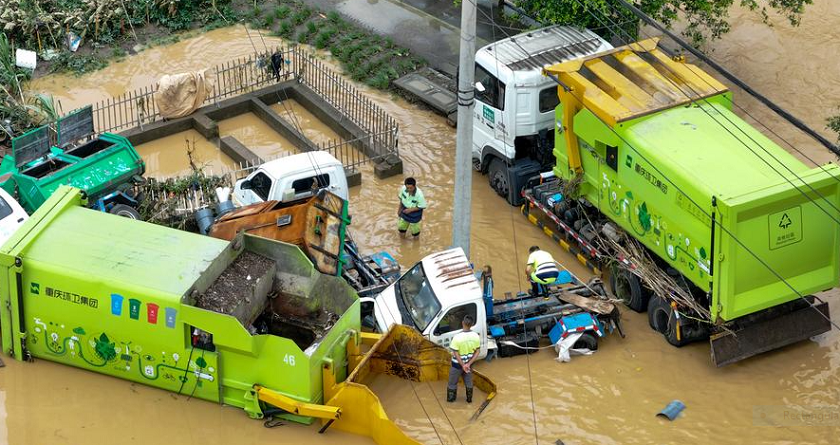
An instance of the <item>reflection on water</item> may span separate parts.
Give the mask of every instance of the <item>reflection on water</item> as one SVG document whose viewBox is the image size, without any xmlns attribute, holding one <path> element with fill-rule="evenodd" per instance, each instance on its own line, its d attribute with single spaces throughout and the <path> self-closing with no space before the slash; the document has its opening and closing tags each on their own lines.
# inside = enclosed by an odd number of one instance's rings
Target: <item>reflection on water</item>
<svg viewBox="0 0 840 445">
<path fill-rule="evenodd" d="M 835 330 L 811 342 L 804 342 L 721 369 L 712 367 L 707 343 L 674 349 L 648 327 L 646 315 L 624 311 L 626 338 L 606 337 L 595 355 L 557 364 L 550 350 L 476 365 L 499 384 L 499 394 L 477 422 L 467 422 L 473 408 L 444 402 L 443 383 L 413 385 L 381 376 L 371 383 L 393 419 L 413 436 L 435 445 L 439 435 L 446 444 L 523 444 L 563 442 L 567 444 L 702 444 L 837 444 L 840 427 L 754 427 L 753 411 L 763 406 L 800 405 L 840 406 L 840 334 Z M 270 431 L 240 411 L 38 360 L 35 364 L 11 363 L 0 372 L 0 391 L 4 391 L 10 444 L 87 443 L 267 444 L 272 443 L 350 444 L 371 442 L 333 431 L 318 436 L 314 428 L 289 425 Z M 362 167 L 363 185 L 351 190 L 352 234 L 366 251 L 388 250 L 406 267 L 428 253 L 450 246 L 454 148 L 454 131 L 439 117 L 403 101 L 359 86 L 398 121 L 405 176 L 415 176 L 429 203 L 420 240 L 398 238 L 395 215 L 400 177 L 377 179 L 369 166 Z M 754 16 L 737 11 L 732 33 L 718 46 L 714 57 L 817 128 L 840 91 L 840 62 L 823 45 L 837 45 L 837 1 L 809 6 L 801 27 L 791 32 L 783 25 L 765 29 Z M 250 52 L 250 45 L 242 28 L 218 30 L 171 47 L 154 49 L 84 78 L 46 78 L 35 83 L 69 102 L 84 103 L 142 85 L 164 72 L 204 67 L 209 53 L 218 61 Z M 527 288 L 522 270 L 529 245 L 539 244 L 583 279 L 587 271 L 492 192 L 482 174 L 473 174 L 472 261 L 476 266 L 492 264 L 498 292 Z M 684 414 L 672 424 L 654 415 L 674 398 L 686 403 Z M 840 319 L 840 299 L 835 291 L 826 296 L 834 319 Z M 828 159 L 825 150 L 811 144 L 804 149 L 815 158 Z M 181 146 L 177 136 L 171 145 Z"/>
</svg>

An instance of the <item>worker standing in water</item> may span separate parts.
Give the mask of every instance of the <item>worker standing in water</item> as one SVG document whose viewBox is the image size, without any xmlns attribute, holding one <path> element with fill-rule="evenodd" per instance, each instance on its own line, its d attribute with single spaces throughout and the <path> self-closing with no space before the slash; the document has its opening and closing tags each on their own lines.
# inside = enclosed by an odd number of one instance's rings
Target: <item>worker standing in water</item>
<svg viewBox="0 0 840 445">
<path fill-rule="evenodd" d="M 470 330 L 475 321 L 472 316 L 466 315 L 462 321 L 462 331 L 454 336 L 450 343 L 452 358 L 448 381 L 447 394 L 447 402 L 455 402 L 457 394 L 457 387 L 459 379 L 463 376 L 466 392 L 466 399 L 467 403 L 471 403 L 473 394 L 473 377 L 471 367 L 478 355 L 477 353 L 480 347 L 480 338 L 478 333 Z"/>
<path fill-rule="evenodd" d="M 525 271 L 532 285 L 532 295 L 537 296 L 543 294 L 546 285 L 556 283 L 561 276 L 561 271 L 551 254 L 540 249 L 537 245 L 530 247 Z"/>
<path fill-rule="evenodd" d="M 399 193 L 398 224 L 398 229 L 401 236 L 405 236 L 406 232 L 410 231 L 413 237 L 418 237 L 421 230 L 421 221 L 423 216 L 423 212 L 427 205 L 426 201 L 422 192 L 416 185 L 416 181 L 413 177 L 405 178 L 404 184 Z"/>
</svg>

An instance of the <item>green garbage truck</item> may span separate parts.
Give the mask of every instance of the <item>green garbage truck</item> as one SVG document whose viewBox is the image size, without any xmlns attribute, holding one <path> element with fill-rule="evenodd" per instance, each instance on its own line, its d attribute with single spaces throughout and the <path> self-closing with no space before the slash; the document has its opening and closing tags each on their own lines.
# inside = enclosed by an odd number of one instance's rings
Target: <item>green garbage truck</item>
<svg viewBox="0 0 840 445">
<path fill-rule="evenodd" d="M 16 198 L 29 215 L 39 208 L 60 185 L 69 185 L 83 190 L 88 196 L 89 205 L 94 208 L 134 219 L 141 219 L 136 209 L 139 203 L 133 186 L 142 182 L 145 171 L 145 163 L 128 139 L 115 134 L 106 133 L 93 137 L 93 119 L 89 107 L 73 113 L 53 124 L 35 129 L 12 140 L 12 153 L 5 156 L 0 164 L 0 187 Z"/>
<path fill-rule="evenodd" d="M 360 302 L 354 291 L 342 278 L 321 274 L 297 246 L 242 233 L 230 242 L 86 209 L 82 191 L 61 185 L 0 249 L 0 324 L 3 352 L 19 360 L 43 359 L 243 409 L 254 419 L 271 415 L 308 424 L 319 418 L 325 426 L 370 435 L 381 444 L 417 444 L 389 421 L 376 396 L 360 381 L 367 376 L 385 372 L 419 381 L 446 379 L 450 354 L 407 327 L 397 327 L 384 336 L 361 333 Z M 478 384 L 491 399 L 496 390 L 491 381 L 477 374 Z M 371 344 L 370 350 L 363 354 L 361 344 Z"/>
</svg>

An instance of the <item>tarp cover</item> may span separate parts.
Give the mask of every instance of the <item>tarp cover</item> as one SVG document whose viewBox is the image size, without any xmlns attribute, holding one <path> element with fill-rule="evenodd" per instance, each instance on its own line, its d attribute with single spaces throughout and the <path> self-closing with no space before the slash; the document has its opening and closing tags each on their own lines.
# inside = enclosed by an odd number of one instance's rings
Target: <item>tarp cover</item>
<svg viewBox="0 0 840 445">
<path fill-rule="evenodd" d="M 201 106 L 207 96 L 212 89 L 212 82 L 208 79 L 204 70 L 162 76 L 158 83 L 158 89 L 154 96 L 161 118 L 177 118 L 186 116 L 192 113 Z"/>
</svg>

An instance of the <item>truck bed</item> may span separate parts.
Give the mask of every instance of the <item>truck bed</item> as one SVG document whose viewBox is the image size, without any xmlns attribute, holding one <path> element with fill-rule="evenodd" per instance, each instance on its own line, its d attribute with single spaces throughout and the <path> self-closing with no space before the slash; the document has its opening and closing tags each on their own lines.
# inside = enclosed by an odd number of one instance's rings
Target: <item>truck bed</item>
<svg viewBox="0 0 840 445">
<path fill-rule="evenodd" d="M 246 327 L 252 324 L 268 305 L 268 296 L 272 289 L 273 280 L 276 262 L 266 257 L 245 250 L 229 265 L 206 291 L 198 296 L 196 300 L 196 307 L 236 317 Z"/>
</svg>

